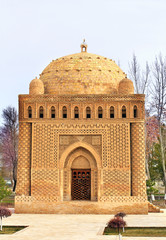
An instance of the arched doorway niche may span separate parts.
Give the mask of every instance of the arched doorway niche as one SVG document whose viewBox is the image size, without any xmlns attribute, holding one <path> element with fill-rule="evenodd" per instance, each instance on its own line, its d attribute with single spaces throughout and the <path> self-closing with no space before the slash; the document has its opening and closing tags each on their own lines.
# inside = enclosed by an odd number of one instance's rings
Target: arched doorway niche
<svg viewBox="0 0 166 240">
<path fill-rule="evenodd" d="M 84 156 L 82 155 L 80 155 L 74 159 L 72 163 L 71 169 L 91 169 L 90 163 L 88 159 Z"/>
<path fill-rule="evenodd" d="M 87 144 L 82 144 L 82 146 L 78 145 L 80 144 L 74 145 L 73 143 L 73 148 L 69 147 L 63 155 L 60 162 L 63 169 L 63 195 L 62 197 L 63 201 L 68 201 L 72 200 L 71 192 L 72 178 L 72 169 L 90 169 L 91 171 L 91 201 L 96 201 L 98 200 L 100 189 L 99 191 L 100 186 L 98 185 L 99 179 L 99 164 L 101 167 L 101 163 L 100 158 L 93 148 Z M 62 163 L 63 160 L 63 165 Z"/>
</svg>

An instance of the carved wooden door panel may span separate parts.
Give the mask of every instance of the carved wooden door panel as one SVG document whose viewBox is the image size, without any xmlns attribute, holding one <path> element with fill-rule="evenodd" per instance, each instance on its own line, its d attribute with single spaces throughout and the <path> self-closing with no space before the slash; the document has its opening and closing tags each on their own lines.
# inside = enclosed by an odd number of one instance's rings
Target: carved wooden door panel
<svg viewBox="0 0 166 240">
<path fill-rule="evenodd" d="M 91 171 L 88 169 L 74 169 L 76 170 L 72 170 L 72 189 L 71 187 L 72 193 L 72 200 L 90 200 L 91 198 Z"/>
</svg>

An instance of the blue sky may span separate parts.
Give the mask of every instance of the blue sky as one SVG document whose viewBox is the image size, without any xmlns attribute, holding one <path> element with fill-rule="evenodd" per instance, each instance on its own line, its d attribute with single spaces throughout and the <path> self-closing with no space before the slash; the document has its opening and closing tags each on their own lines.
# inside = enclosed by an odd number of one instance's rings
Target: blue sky
<svg viewBox="0 0 166 240">
<path fill-rule="evenodd" d="M 166 56 L 166 0 L 73 0 L 0 0 L 0 81 L 1 85 L 0 98 L 0 116 L 3 108 L 11 105 L 17 108 L 18 102 L 18 94 L 26 94 L 29 90 L 29 84 L 32 79 L 39 75 L 42 71 L 53 59 L 70 54 L 80 52 L 80 45 L 84 37 L 88 45 L 88 52 L 98 54 L 112 59 L 120 63 L 121 68 L 127 73 L 128 69 L 128 64 L 131 59 L 133 52 L 135 52 L 141 64 L 144 65 L 146 60 L 150 62 L 154 59 L 157 54 L 161 53 Z"/>
</svg>

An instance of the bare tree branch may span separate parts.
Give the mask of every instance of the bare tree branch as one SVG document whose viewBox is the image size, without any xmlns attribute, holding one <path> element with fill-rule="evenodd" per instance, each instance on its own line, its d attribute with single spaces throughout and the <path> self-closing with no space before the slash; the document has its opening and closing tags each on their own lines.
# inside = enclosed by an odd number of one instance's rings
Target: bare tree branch
<svg viewBox="0 0 166 240">
<path fill-rule="evenodd" d="M 161 151 L 162 165 L 164 174 L 165 194 L 166 192 L 166 159 L 164 147 L 163 134 L 163 130 L 165 123 L 166 103 L 166 61 L 162 56 L 161 54 L 157 57 L 156 58 L 152 68 L 153 78 L 154 83 L 151 88 L 151 94 L 152 100 L 151 105 L 151 109 L 156 116 L 158 120 L 159 128 L 159 136 L 161 147 Z"/>
<path fill-rule="evenodd" d="M 135 54 L 134 53 L 131 62 L 129 64 L 129 74 L 131 79 L 133 80 L 136 94 L 143 94 L 147 93 L 147 87 L 149 83 L 150 75 L 150 69 L 147 61 L 146 64 L 145 71 L 141 71 L 140 65 Z"/>
</svg>

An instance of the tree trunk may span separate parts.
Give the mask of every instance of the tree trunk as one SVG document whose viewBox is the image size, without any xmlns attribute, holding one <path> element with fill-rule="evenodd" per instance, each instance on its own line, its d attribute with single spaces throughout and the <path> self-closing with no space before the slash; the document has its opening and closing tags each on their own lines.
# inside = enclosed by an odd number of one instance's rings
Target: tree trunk
<svg viewBox="0 0 166 240">
<path fill-rule="evenodd" d="M 13 192 L 15 192 L 17 181 L 17 165 L 14 164 L 13 167 L 13 183 L 14 181 L 13 188 Z"/>
<path fill-rule="evenodd" d="M 160 124 L 159 129 L 159 133 L 160 137 L 159 135 L 160 139 L 161 151 L 162 164 L 163 170 L 164 179 L 165 191 L 165 195 L 166 193 L 166 176 L 165 161 L 165 156 L 164 151 L 163 144 L 162 129 Z"/>
<path fill-rule="evenodd" d="M 13 177 L 12 170 L 10 170 L 10 179 L 12 188 L 12 190 L 14 185 L 13 181 Z"/>
<path fill-rule="evenodd" d="M 146 155 L 145 160 L 145 161 L 146 175 L 148 180 L 150 180 L 149 163 L 148 165 L 149 155 L 148 153 L 148 157 L 146 153 L 145 157 Z M 145 141 L 146 145 L 145 143 L 146 149 L 147 152 L 147 144 L 146 146 L 147 142 L 147 132 L 146 123 L 144 127 L 145 127 Z M 146 118 L 146 115 L 145 116 Z M 147 122 L 147 119 L 146 120 Z"/>
<path fill-rule="evenodd" d="M 1 229 L 0 229 L 2 232 L 2 216 L 1 219 Z"/>
<path fill-rule="evenodd" d="M 13 192 L 15 192 L 16 188 L 17 180 L 14 179 L 14 180 Z"/>
<path fill-rule="evenodd" d="M 121 234 L 119 232 L 119 240 L 121 240 Z"/>
<path fill-rule="evenodd" d="M 145 161 L 146 171 L 147 179 L 150 180 L 150 174 L 149 169 L 148 160 L 146 156 Z"/>
</svg>

